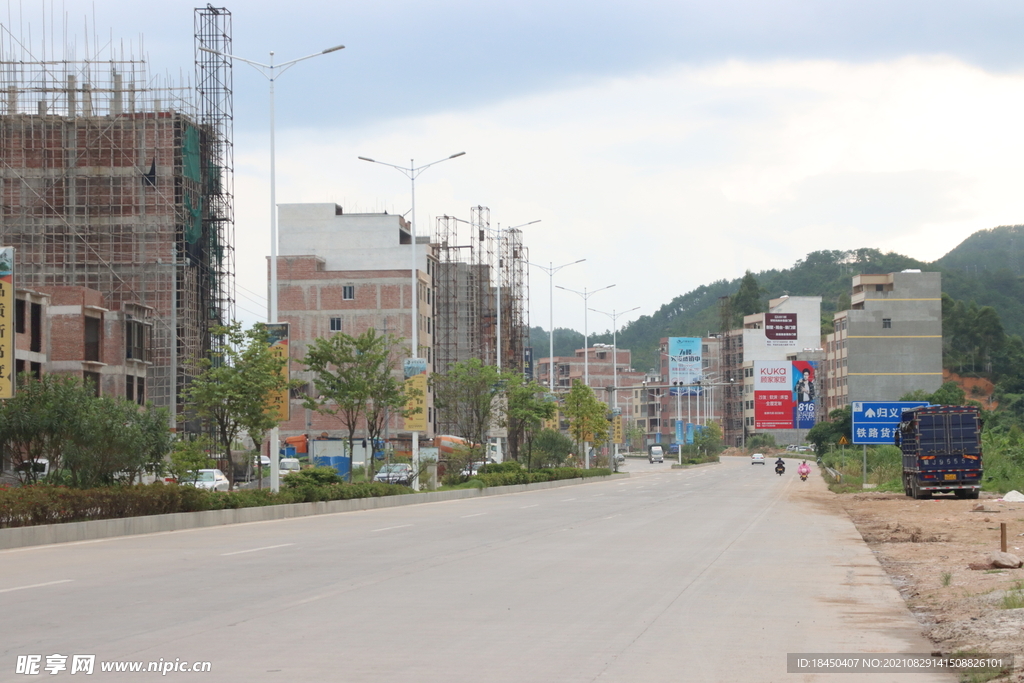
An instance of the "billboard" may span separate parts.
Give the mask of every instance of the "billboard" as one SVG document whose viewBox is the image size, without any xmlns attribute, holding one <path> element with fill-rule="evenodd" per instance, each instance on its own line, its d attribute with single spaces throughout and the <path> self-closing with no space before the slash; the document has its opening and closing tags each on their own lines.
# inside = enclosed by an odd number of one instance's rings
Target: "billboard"
<svg viewBox="0 0 1024 683">
<path fill-rule="evenodd" d="M 403 368 L 406 387 L 411 395 L 406 404 L 406 410 L 410 411 L 418 409 L 418 411 L 405 417 L 404 424 L 409 431 L 422 432 L 427 431 L 427 409 L 426 405 L 427 385 L 427 360 L 423 358 L 404 359 Z"/>
<path fill-rule="evenodd" d="M 289 343 L 290 332 L 288 323 L 271 323 L 265 325 L 268 336 L 268 343 L 273 357 L 285 360 L 280 371 L 286 383 L 290 380 Z M 279 421 L 288 421 L 290 417 L 290 410 L 289 389 L 286 385 L 283 389 L 270 396 L 267 405 L 266 412 L 272 415 Z"/>
<path fill-rule="evenodd" d="M 797 313 L 765 313 L 764 322 L 765 337 L 767 346 L 787 346 L 796 347 L 798 338 Z"/>
<path fill-rule="evenodd" d="M 931 405 L 926 401 L 920 402 L 852 402 L 852 409 L 851 414 L 852 420 L 851 429 L 854 444 L 882 444 L 893 445 L 895 434 L 901 420 L 903 409 Z"/>
<path fill-rule="evenodd" d="M 700 395 L 700 388 L 694 385 L 702 380 L 703 376 L 702 349 L 702 339 L 689 337 L 669 337 L 668 342 L 668 379 L 671 386 L 670 395 Z"/>
<path fill-rule="evenodd" d="M 754 361 L 754 393 L 755 429 L 809 429 L 815 425 L 817 393 L 816 379 L 818 367 L 817 361 Z"/>
</svg>

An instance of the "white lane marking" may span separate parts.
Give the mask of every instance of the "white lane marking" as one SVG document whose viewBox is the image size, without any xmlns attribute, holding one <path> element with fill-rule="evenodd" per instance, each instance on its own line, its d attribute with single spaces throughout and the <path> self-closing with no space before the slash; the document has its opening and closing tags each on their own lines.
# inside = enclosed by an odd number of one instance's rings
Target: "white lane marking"
<svg viewBox="0 0 1024 683">
<path fill-rule="evenodd" d="M 221 556 L 229 556 L 248 553 L 290 546 L 294 545 L 294 543 L 288 543 L 276 545 L 250 549 L 226 553 L 222 553 Z"/>
<path fill-rule="evenodd" d="M 564 502 L 573 501 L 577 499 L 575 498 L 570 498 L 568 499 L 563 499 L 562 502 Z"/>
<path fill-rule="evenodd" d="M 469 518 L 484 515 L 488 514 L 486 513 L 476 513 L 469 515 L 461 516 L 461 518 Z"/>
<path fill-rule="evenodd" d="M 524 506 L 519 509 L 525 509 L 535 507 L 536 507 L 540 504 L 534 504 L 532 505 Z"/>
<path fill-rule="evenodd" d="M 591 497 L 597 497 L 602 496 L 605 494 L 595 494 Z"/>
<path fill-rule="evenodd" d="M 603 518 L 605 520 L 611 519 L 622 515 L 620 514 L 617 514 L 613 515 Z"/>
<path fill-rule="evenodd" d="M 411 524 L 405 524 L 403 525 L 394 526 L 377 529 L 371 530 L 374 532 L 384 531 L 402 528 L 414 526 Z"/>
<path fill-rule="evenodd" d="M 74 580 L 68 579 L 22 586 L 0 589 L 0 593 L 4 593 L 28 589 L 43 587 L 59 584 L 70 582 Z"/>
</svg>

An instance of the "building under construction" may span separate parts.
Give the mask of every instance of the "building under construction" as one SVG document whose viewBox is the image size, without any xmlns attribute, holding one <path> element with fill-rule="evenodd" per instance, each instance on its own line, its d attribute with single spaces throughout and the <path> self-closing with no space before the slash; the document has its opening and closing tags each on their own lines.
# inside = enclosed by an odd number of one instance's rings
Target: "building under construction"
<svg viewBox="0 0 1024 683">
<path fill-rule="evenodd" d="M 448 215 L 437 218 L 434 248 L 438 263 L 435 284 L 434 372 L 445 373 L 454 363 L 477 357 L 492 365 L 497 363 L 499 338 L 501 366 L 507 370 L 524 372 L 529 333 L 527 308 L 528 296 L 528 255 L 519 229 L 501 230 L 491 228 L 489 208 L 481 206 L 472 207 L 469 222 Z M 500 290 L 500 317 L 497 311 Z M 499 317 L 501 330 L 498 335 Z"/>
<path fill-rule="evenodd" d="M 34 49 L 4 25 L 0 42 L 0 244 L 16 247 L 16 287 L 38 291 L 67 286 L 98 290 L 112 310 L 146 311 L 146 361 L 149 366 L 146 398 L 158 406 L 177 407 L 176 398 L 211 344 L 210 327 L 233 320 L 234 254 L 232 119 L 232 72 L 230 59 L 203 48 L 231 53 L 231 13 L 209 6 L 195 11 L 195 88 L 165 83 L 149 72 L 147 61 L 111 49 L 79 59 L 67 56 L 75 49 L 66 45 L 58 58 Z"/>
</svg>

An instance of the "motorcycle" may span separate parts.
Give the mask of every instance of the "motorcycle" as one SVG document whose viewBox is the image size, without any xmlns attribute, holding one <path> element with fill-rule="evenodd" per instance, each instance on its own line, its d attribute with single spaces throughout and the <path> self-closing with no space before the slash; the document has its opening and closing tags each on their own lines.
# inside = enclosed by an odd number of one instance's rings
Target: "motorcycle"
<svg viewBox="0 0 1024 683">
<path fill-rule="evenodd" d="M 808 474 L 801 471 L 800 476 L 801 481 L 806 481 L 808 477 Z"/>
<path fill-rule="evenodd" d="M 781 476 L 785 471 L 785 466 L 780 463 L 776 465 L 775 470 L 777 474 Z"/>
</svg>

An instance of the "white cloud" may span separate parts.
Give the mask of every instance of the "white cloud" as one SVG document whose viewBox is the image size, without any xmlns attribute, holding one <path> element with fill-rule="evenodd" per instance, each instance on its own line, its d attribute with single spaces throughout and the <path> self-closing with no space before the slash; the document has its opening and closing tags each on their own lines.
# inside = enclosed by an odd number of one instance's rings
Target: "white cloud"
<svg viewBox="0 0 1024 683">
<path fill-rule="evenodd" d="M 417 209 L 421 232 L 442 212 L 468 219 L 470 205 L 490 206 L 493 222 L 508 225 L 544 219 L 524 230 L 532 261 L 558 264 L 586 257 L 588 262 L 559 273 L 555 282 L 577 289 L 618 285 L 594 297 L 591 306 L 608 311 L 643 307 L 629 318 L 648 313 L 677 295 L 715 279 L 738 277 L 745 270 L 788 266 L 811 250 L 875 247 L 933 261 L 976 230 L 1021 220 L 1022 142 L 1015 119 L 1024 104 L 1024 77 L 1020 74 L 992 74 L 948 58 L 906 58 L 861 65 L 826 61 L 757 63 L 734 61 L 698 68 L 678 68 L 444 113 L 355 128 L 301 130 L 278 120 L 278 202 L 338 202 L 348 210 L 405 212 L 409 206 L 409 183 L 398 171 L 357 161 L 359 154 L 404 165 L 412 154 L 420 164 L 463 150 L 468 155 L 427 170 L 417 183 Z M 263 293 L 268 236 L 267 139 L 239 139 L 236 157 L 239 273 L 243 286 Z M 583 305 L 577 296 L 555 292 L 555 325 L 583 328 Z M 548 326 L 547 275 L 532 271 L 531 323 Z M 602 315 L 590 319 L 591 332 L 608 328 Z"/>
</svg>

